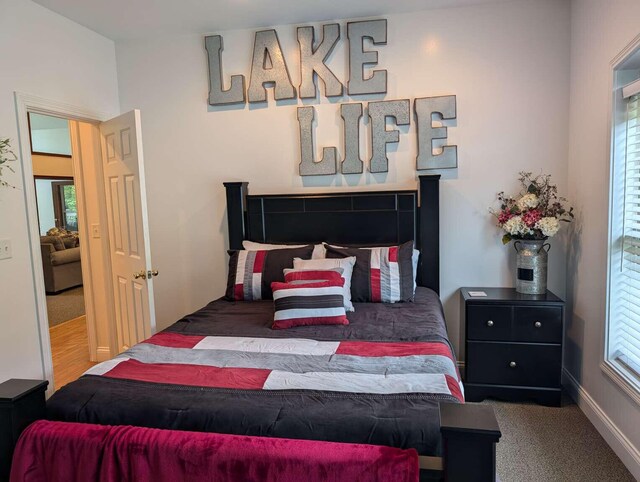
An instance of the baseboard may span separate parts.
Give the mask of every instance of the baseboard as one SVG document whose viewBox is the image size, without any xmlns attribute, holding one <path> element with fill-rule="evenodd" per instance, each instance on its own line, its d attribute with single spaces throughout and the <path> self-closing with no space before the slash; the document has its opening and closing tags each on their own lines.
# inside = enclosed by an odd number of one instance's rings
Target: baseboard
<svg viewBox="0 0 640 482">
<path fill-rule="evenodd" d="M 602 409 L 590 395 L 565 368 L 563 369 L 564 387 L 590 421 L 636 479 L 640 480 L 640 452 Z"/>
<path fill-rule="evenodd" d="M 112 358 L 111 353 L 111 351 L 109 347 L 97 347 L 96 353 L 98 362 L 101 362 L 109 360 Z"/>
</svg>

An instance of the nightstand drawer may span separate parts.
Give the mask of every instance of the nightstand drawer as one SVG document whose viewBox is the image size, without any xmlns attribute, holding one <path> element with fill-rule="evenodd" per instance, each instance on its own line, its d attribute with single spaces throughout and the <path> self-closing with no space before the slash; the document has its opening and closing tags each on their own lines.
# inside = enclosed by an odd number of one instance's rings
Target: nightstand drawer
<svg viewBox="0 0 640 482">
<path fill-rule="evenodd" d="M 469 342 L 467 348 L 466 382 L 487 384 L 547 387 L 560 387 L 560 367 L 562 351 L 560 346 L 480 342 Z"/>
<path fill-rule="evenodd" d="M 513 341 L 527 342 L 556 343 L 560 344 L 562 341 L 562 308 L 558 307 L 515 307 L 513 323 Z"/>
<path fill-rule="evenodd" d="M 467 338 L 471 340 L 488 340 L 507 341 L 511 339 L 511 330 L 512 308 L 503 306 L 484 306 L 468 305 L 467 312 Z"/>
</svg>

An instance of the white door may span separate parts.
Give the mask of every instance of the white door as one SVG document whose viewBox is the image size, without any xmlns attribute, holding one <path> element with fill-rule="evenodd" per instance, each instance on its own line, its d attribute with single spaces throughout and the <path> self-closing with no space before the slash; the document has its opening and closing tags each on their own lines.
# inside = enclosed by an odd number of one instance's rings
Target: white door
<svg viewBox="0 0 640 482">
<path fill-rule="evenodd" d="M 153 298 L 153 276 L 157 275 L 151 264 L 141 131 L 140 114 L 139 110 L 134 110 L 100 124 L 105 188 L 108 216 L 108 231 L 113 280 L 112 281 L 114 294 L 118 353 L 155 334 L 155 316 Z"/>
</svg>

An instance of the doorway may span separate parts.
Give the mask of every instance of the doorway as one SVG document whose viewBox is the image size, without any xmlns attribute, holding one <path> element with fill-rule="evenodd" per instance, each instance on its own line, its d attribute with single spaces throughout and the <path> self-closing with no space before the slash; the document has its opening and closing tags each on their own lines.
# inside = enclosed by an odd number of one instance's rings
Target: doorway
<svg viewBox="0 0 640 482">
<path fill-rule="evenodd" d="M 151 265 L 140 113 L 137 109 L 118 116 L 91 111 L 66 104 L 16 92 L 15 96 L 25 197 L 29 227 L 29 243 L 38 329 L 44 378 L 50 382 L 47 392 L 48 397 L 61 385 L 54 377 L 51 337 L 48 319 L 43 261 L 39 239 L 41 235 L 34 172 L 38 162 L 37 149 L 32 154 L 29 121 L 30 114 L 39 114 L 65 120 L 69 125 L 72 167 L 71 177 L 75 188 L 75 212 L 72 200 L 65 204 L 61 198 L 56 222 L 71 225 L 77 221 L 89 356 L 90 363 L 106 361 L 130 346 L 155 333 L 155 313 L 153 299 L 153 278 L 159 271 Z M 66 188 L 60 187 L 60 197 L 64 198 Z M 49 162 L 50 167 L 62 161 Z"/>
<path fill-rule="evenodd" d="M 58 389 L 81 376 L 84 372 L 97 363 L 96 358 L 90 354 L 96 350 L 89 343 L 89 324 L 96 321 L 87 316 L 86 306 L 93 303 L 91 290 L 85 291 L 82 264 L 90 265 L 89 251 L 80 249 L 80 244 L 87 241 L 79 233 L 78 200 L 75 181 L 82 173 L 75 172 L 73 157 L 80 154 L 74 153 L 71 138 L 71 123 L 69 119 L 37 113 L 28 112 L 30 148 L 33 161 L 33 180 L 35 187 L 42 271 L 46 295 L 47 316 L 53 368 L 54 390 Z"/>
</svg>

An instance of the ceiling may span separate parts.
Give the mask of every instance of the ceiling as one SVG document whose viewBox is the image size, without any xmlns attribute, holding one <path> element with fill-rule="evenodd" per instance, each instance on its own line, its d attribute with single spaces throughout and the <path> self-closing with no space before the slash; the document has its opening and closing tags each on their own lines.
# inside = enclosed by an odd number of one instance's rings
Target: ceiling
<svg viewBox="0 0 640 482">
<path fill-rule="evenodd" d="M 256 28 L 274 25 L 314 22 L 335 19 L 375 16 L 393 13 L 403 13 L 428 9 L 454 7 L 497 2 L 495 0 L 313 0 L 105 0 L 33 0 L 37 3 L 113 40 L 122 40 L 157 36 L 165 34 L 199 34 L 239 28 Z"/>
</svg>

